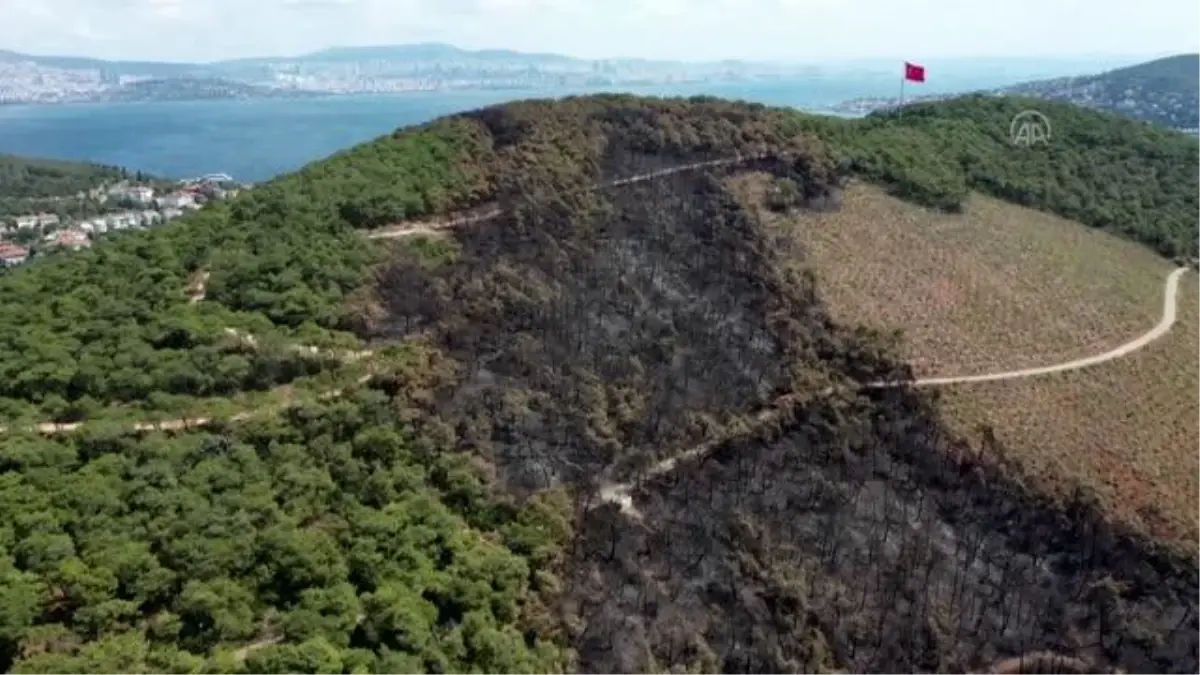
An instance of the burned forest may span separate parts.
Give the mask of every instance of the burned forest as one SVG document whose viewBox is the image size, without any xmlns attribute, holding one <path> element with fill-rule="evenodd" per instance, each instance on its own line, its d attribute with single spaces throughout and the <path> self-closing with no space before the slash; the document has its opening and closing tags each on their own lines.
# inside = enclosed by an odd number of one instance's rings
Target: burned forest
<svg viewBox="0 0 1200 675">
<path fill-rule="evenodd" d="M 904 389 L 863 393 L 858 383 L 909 377 L 884 335 L 832 322 L 821 303 L 819 281 L 782 263 L 804 253 L 772 235 L 724 188 L 727 173 L 754 168 L 787 183 L 788 208 L 831 208 L 843 180 L 837 164 L 806 138 L 778 142 L 789 150 L 763 153 L 761 144 L 731 141 L 749 160 L 741 165 L 671 175 L 651 182 L 606 188 L 594 185 L 696 158 L 678 133 L 650 136 L 642 116 L 605 111 L 588 154 L 551 172 L 522 171 L 518 180 L 496 188 L 506 208 L 500 218 L 447 233 L 450 258 L 431 265 L 425 248 L 401 246 L 378 276 L 376 340 L 422 336 L 460 364 L 456 381 L 440 389 L 428 413 L 453 432 L 458 450 L 492 466 L 495 489 L 525 496 L 565 487 L 574 497 L 574 534 L 560 561 L 555 617 L 582 670 L 593 672 L 684 670 L 744 672 L 1037 670 L 1107 670 L 1191 672 L 1197 668 L 1197 575 L 1194 563 L 1108 521 L 1083 489 L 1065 503 L 1030 492 L 993 447 L 978 452 L 944 430 L 930 395 Z M 491 121 L 504 148 L 536 152 L 555 139 L 533 126 Z M 620 480 L 632 485 L 633 509 L 601 499 L 603 485 Z M 668 470 L 653 469 L 674 456 L 687 456 Z"/>
</svg>

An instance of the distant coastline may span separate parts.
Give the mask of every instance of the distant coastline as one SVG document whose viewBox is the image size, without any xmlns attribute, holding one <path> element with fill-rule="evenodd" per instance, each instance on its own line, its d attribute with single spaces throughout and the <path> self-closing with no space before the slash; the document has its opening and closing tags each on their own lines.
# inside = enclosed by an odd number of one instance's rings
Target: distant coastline
<svg viewBox="0 0 1200 675">
<path fill-rule="evenodd" d="M 31 55 L 0 50 L 0 104 L 37 104 L 87 102 L 118 102 L 144 100 L 227 100 L 414 92 L 489 91 L 530 92 L 579 87 L 628 87 L 746 83 L 821 73 L 811 66 L 729 61 L 698 63 L 633 59 L 587 60 L 551 54 L 530 54 L 500 50 L 471 51 L 442 44 L 421 44 L 368 48 L 336 48 L 293 57 L 244 59 L 206 63 L 125 62 L 73 57 Z"/>
<path fill-rule="evenodd" d="M 80 57 L 24 54 L 0 49 L 0 105 L 185 100 L 295 99 L 317 97 L 422 92 L 495 91 L 534 94 L 562 89 L 603 90 L 610 88 L 768 86 L 791 80 L 871 80 L 875 86 L 856 95 L 885 91 L 895 80 L 886 61 L 789 64 L 734 60 L 699 62 L 635 59 L 583 59 L 554 54 L 535 54 L 504 50 L 469 50 L 438 43 L 370 47 L 333 48 L 292 57 L 249 58 L 203 63 L 112 61 Z M 994 86 L 1031 78 L 1074 73 L 1090 66 L 1079 60 L 1011 59 L 953 59 L 937 64 L 939 84 L 945 89 L 963 90 L 963 81 L 986 79 Z"/>
</svg>

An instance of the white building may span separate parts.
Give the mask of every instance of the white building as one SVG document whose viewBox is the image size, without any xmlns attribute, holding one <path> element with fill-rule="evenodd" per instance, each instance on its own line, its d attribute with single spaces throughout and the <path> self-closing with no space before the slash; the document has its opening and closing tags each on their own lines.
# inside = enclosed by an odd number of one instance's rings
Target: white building
<svg viewBox="0 0 1200 675">
<path fill-rule="evenodd" d="M 138 220 L 137 215 L 132 212 L 124 212 L 110 215 L 105 218 L 110 230 L 123 230 L 138 225 Z"/>
<path fill-rule="evenodd" d="M 108 224 L 105 218 L 101 217 L 97 217 L 80 223 L 79 228 L 84 231 L 100 234 L 104 233 L 108 231 Z"/>
<path fill-rule="evenodd" d="M 47 214 L 43 213 L 16 217 L 16 227 L 20 230 L 58 225 L 60 221 L 59 217 L 55 214 Z"/>
<path fill-rule="evenodd" d="M 135 186 L 128 191 L 129 198 L 138 203 L 143 204 L 148 204 L 152 202 L 155 196 L 154 190 L 152 188 L 144 186 Z"/>
<path fill-rule="evenodd" d="M 178 192 L 160 197 L 155 201 L 160 208 L 173 209 L 179 209 L 195 205 L 195 197 L 191 193 L 183 192 Z"/>
</svg>

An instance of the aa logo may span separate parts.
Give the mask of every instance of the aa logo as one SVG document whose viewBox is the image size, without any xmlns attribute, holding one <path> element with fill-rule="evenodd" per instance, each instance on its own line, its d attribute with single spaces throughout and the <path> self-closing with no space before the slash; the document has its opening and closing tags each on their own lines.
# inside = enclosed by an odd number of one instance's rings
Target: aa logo
<svg viewBox="0 0 1200 675">
<path fill-rule="evenodd" d="M 1048 143 L 1051 135 L 1051 127 L 1048 118 L 1040 112 L 1033 110 L 1027 110 L 1015 115 L 1010 124 L 1010 139 L 1015 145 L 1027 147 L 1035 145 Z"/>
</svg>

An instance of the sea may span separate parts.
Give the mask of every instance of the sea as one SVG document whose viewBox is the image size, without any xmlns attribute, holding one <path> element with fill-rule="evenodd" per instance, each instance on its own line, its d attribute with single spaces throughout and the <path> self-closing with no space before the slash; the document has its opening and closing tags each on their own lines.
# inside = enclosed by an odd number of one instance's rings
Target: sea
<svg viewBox="0 0 1200 675">
<path fill-rule="evenodd" d="M 672 96 L 710 95 L 831 114 L 830 108 L 841 101 L 868 96 L 895 96 L 898 92 L 898 79 L 875 74 L 776 81 L 528 91 L 451 91 L 281 99 L 30 105 L 0 105 L 0 153 L 52 158 L 93 161 L 145 172 L 165 178 L 182 179 L 222 172 L 241 182 L 259 182 L 290 171 L 342 149 L 436 117 L 517 99 L 558 97 L 605 91 L 623 91 L 645 95 Z M 985 78 L 963 78 L 919 93 L 963 91 L 994 85 Z"/>
</svg>

